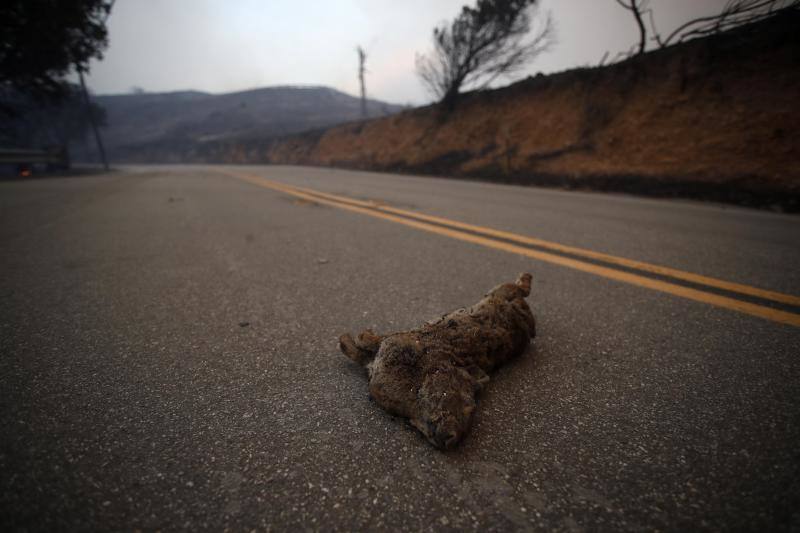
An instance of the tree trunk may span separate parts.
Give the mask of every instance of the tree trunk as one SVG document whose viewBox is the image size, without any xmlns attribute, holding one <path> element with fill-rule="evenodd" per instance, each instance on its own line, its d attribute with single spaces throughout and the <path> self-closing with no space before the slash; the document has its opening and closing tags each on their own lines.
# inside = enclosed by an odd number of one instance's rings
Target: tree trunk
<svg viewBox="0 0 800 533">
<path fill-rule="evenodd" d="M 646 30 L 639 7 L 636 0 L 631 0 L 631 6 L 632 10 L 640 31 L 640 38 L 639 55 L 644 53 L 646 46 Z"/>
<path fill-rule="evenodd" d="M 77 67 L 85 105 L 86 113 L 92 127 L 94 135 L 103 165 L 105 170 L 108 171 L 109 167 L 105 151 L 101 138 L 100 133 L 93 114 L 91 104 L 85 82 L 83 72 L 79 64 Z"/>
<path fill-rule="evenodd" d="M 460 88 L 460 83 L 457 84 L 453 83 L 448 89 L 441 101 L 442 106 L 446 114 L 448 114 L 454 110 L 458 99 L 460 94 L 459 90 Z"/>
</svg>

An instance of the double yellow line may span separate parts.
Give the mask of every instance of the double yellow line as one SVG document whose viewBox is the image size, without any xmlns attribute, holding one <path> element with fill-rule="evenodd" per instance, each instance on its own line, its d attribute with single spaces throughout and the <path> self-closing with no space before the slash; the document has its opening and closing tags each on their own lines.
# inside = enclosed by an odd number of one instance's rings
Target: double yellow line
<svg viewBox="0 0 800 533">
<path fill-rule="evenodd" d="M 773 321 L 800 327 L 800 314 L 737 299 L 735 294 L 790 306 L 800 307 L 800 297 L 794 296 L 651 264 L 517 234 L 396 208 L 376 202 L 355 199 L 275 182 L 255 175 L 239 172 L 227 172 L 227 174 L 258 186 L 274 190 L 313 202 L 390 221 L 417 229 L 567 267 L 611 279 L 732 310 Z M 725 291 L 733 296 L 727 296 L 630 272 L 630 270 L 685 282 L 698 286 Z"/>
</svg>

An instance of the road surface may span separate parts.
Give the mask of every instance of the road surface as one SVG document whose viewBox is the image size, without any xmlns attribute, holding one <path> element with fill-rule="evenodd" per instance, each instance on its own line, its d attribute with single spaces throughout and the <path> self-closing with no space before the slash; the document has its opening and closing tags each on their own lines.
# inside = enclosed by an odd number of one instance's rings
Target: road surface
<svg viewBox="0 0 800 533">
<path fill-rule="evenodd" d="M 0 526 L 4 530 L 256 529 L 557 530 L 790 530 L 800 526 L 800 218 L 696 203 L 553 191 L 450 180 L 296 167 L 163 167 L 132 167 L 106 175 L 0 182 L 0 376 Z M 486 290 L 527 270 L 534 274 L 531 302 L 540 333 L 524 356 L 496 372 L 482 394 L 473 429 L 460 447 L 445 454 L 434 449 L 404 421 L 387 415 L 368 399 L 365 373 L 338 352 L 335 339 L 343 332 L 403 330 L 479 299 Z"/>
</svg>

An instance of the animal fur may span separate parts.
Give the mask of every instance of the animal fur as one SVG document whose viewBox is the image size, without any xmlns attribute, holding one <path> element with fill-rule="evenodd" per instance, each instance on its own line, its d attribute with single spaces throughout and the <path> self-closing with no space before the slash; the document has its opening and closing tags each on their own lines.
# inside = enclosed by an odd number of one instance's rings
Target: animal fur
<svg viewBox="0 0 800 533">
<path fill-rule="evenodd" d="M 381 336 L 367 329 L 354 339 L 350 334 L 341 335 L 338 345 L 344 354 L 368 370 L 370 395 L 385 411 L 407 418 L 436 448 L 445 449 L 454 447 L 468 431 L 476 405 L 476 395 L 489 380 L 488 372 L 523 352 L 535 335 L 535 319 L 525 299 L 530 294 L 531 274 L 520 274 L 517 282 L 498 285 L 473 307 L 455 311 L 417 329 Z"/>
</svg>

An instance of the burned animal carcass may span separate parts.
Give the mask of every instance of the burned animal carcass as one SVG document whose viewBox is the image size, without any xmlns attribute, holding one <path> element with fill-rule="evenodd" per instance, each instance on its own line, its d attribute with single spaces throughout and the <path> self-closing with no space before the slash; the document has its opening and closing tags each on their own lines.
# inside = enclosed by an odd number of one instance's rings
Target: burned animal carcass
<svg viewBox="0 0 800 533">
<path fill-rule="evenodd" d="M 370 396 L 386 411 L 406 418 L 435 446 L 442 449 L 452 448 L 462 439 L 469 429 L 476 403 L 476 394 L 489 380 L 488 372 L 523 352 L 535 335 L 535 319 L 525 299 L 530 294 L 531 275 L 526 273 L 519 276 L 516 282 L 499 285 L 473 306 L 455 311 L 417 329 L 380 336 L 367 329 L 354 338 L 348 333 L 339 338 L 339 347 L 343 353 L 368 370 Z"/>
</svg>

